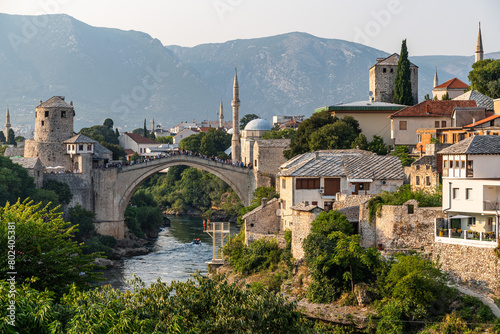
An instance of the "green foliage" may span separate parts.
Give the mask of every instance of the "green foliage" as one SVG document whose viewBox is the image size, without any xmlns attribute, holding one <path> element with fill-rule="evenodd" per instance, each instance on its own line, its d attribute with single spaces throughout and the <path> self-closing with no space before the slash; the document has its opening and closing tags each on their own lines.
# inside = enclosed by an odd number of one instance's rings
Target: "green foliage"
<svg viewBox="0 0 500 334">
<path fill-rule="evenodd" d="M 431 144 L 439 144 L 440 142 L 439 138 L 437 137 L 432 137 L 430 141 Z"/>
<path fill-rule="evenodd" d="M 25 137 L 21 136 L 16 136 L 15 139 L 16 142 L 23 142 L 25 141 Z"/>
<path fill-rule="evenodd" d="M 378 136 L 374 135 L 376 136 L 373 136 L 373 140 L 368 144 L 367 149 L 368 150 L 377 154 L 378 155 L 386 155 L 388 152 L 387 147 L 384 142 L 382 137 Z"/>
<path fill-rule="evenodd" d="M 449 95 L 447 91 L 446 93 L 442 95 L 441 100 L 451 100 L 450 96 Z"/>
<path fill-rule="evenodd" d="M 163 223 L 163 214 L 152 194 L 140 189 L 131 198 L 130 203 L 125 212 L 125 221 L 130 231 L 137 236 L 143 238 L 145 233 L 149 236 L 153 236 L 158 229 Z"/>
<path fill-rule="evenodd" d="M 431 98 L 429 94 L 427 94 L 424 96 L 424 100 L 428 101 L 432 99 Z"/>
<path fill-rule="evenodd" d="M 79 133 L 93 139 L 102 144 L 103 142 L 105 143 L 119 145 L 118 136 L 116 132 L 112 128 L 113 121 L 109 118 L 104 121 L 104 125 L 96 125 L 89 128 L 82 128 Z M 111 127 L 108 126 L 111 124 Z"/>
<path fill-rule="evenodd" d="M 35 203 L 40 203 L 42 207 L 48 206 L 49 209 L 53 209 L 55 210 L 62 211 L 59 205 L 59 197 L 55 192 L 51 190 L 47 190 L 42 188 L 43 189 L 36 189 L 32 193 L 29 198 Z"/>
<path fill-rule="evenodd" d="M 0 131 L 0 143 L 6 143 L 7 140 L 3 131 Z"/>
<path fill-rule="evenodd" d="M 260 118 L 258 115 L 254 114 L 245 114 L 241 119 L 239 123 L 240 130 L 244 130 L 245 126 L 251 121 L 255 119 L 259 119 Z"/>
<path fill-rule="evenodd" d="M 201 140 L 200 147 L 198 152 L 204 155 L 209 156 L 217 156 L 224 153 L 224 151 L 228 149 L 231 145 L 231 135 L 224 131 L 214 128 L 210 128 L 206 134 Z"/>
<path fill-rule="evenodd" d="M 34 180 L 22 166 L 14 163 L 7 157 L 0 156 L 0 206 L 5 205 L 7 201 L 14 204 L 19 198 L 23 200 L 32 195 L 36 192 Z"/>
<path fill-rule="evenodd" d="M 82 246 L 73 240 L 76 228 L 63 220 L 60 213 L 49 211 L 45 208 L 25 202 L 18 202 L 12 205 L 8 204 L 0 209 L 0 244 L 6 245 L 11 223 L 15 223 L 16 280 L 19 282 L 35 276 L 39 279 L 31 285 L 36 289 L 43 290 L 48 287 L 59 296 L 64 292 L 68 291 L 69 285 L 74 284 L 83 288 L 88 288 L 91 282 L 96 281 L 96 274 L 93 270 L 95 266 L 93 262 L 97 254 L 82 255 Z M 8 271 L 8 257 L 3 255 L 0 259 L 0 269 L 3 273 Z"/>
<path fill-rule="evenodd" d="M 312 224 L 311 232 L 303 243 L 305 259 L 308 264 L 313 281 L 308 290 L 308 296 L 312 301 L 324 303 L 332 301 L 346 291 L 352 291 L 355 284 L 362 282 L 369 282 L 375 280 L 377 271 L 381 264 L 378 253 L 374 248 L 364 249 L 359 244 L 359 235 L 352 235 L 353 228 L 347 217 L 333 210 L 327 213 L 323 211 Z"/>
<path fill-rule="evenodd" d="M 401 160 L 403 166 L 410 166 L 413 161 L 413 160 L 409 155 L 410 151 L 408 147 L 404 145 L 400 145 L 402 146 L 396 146 L 391 155 L 396 156 Z"/>
<path fill-rule="evenodd" d="M 332 124 L 327 124 L 311 134 L 309 144 L 310 151 L 314 151 L 324 149 L 347 149 L 351 147 L 352 142 L 359 136 L 359 132 L 350 123 L 345 121 L 350 116 L 346 116 L 341 120 L 337 120 Z"/>
<path fill-rule="evenodd" d="M 103 254 L 107 257 L 110 257 L 113 253 L 112 249 L 109 247 L 103 244 L 100 239 L 99 236 L 93 236 L 84 242 L 86 248 L 84 248 L 83 254 L 87 254 L 98 253 Z"/>
<path fill-rule="evenodd" d="M 289 139 L 293 140 L 295 137 L 297 133 L 297 131 L 293 129 L 287 129 L 279 130 L 273 129 L 269 131 L 268 131 L 263 134 L 261 138 L 264 139 Z"/>
<path fill-rule="evenodd" d="M 65 205 L 69 204 L 73 196 L 70 189 L 69 185 L 67 183 L 61 182 L 54 180 L 45 180 L 43 184 L 43 189 L 50 190 L 56 193 L 58 197 L 58 202 Z"/>
<path fill-rule="evenodd" d="M 196 152 L 200 152 L 201 143 L 203 138 L 206 134 L 205 132 L 201 132 L 197 134 L 189 136 L 190 137 L 183 138 L 179 144 L 179 148 L 185 150 Z"/>
<path fill-rule="evenodd" d="M 358 148 L 359 149 L 363 150 L 367 150 L 369 144 L 367 139 L 365 135 L 363 134 L 359 134 L 357 138 L 351 143 L 351 148 L 354 149 Z"/>
<path fill-rule="evenodd" d="M 99 143 L 102 145 L 111 151 L 112 151 L 113 156 L 112 159 L 115 160 L 125 159 L 126 156 L 125 151 L 123 147 L 117 144 L 113 144 L 102 141 Z"/>
<path fill-rule="evenodd" d="M 267 198 L 268 201 L 274 198 L 279 198 L 279 194 L 276 191 L 274 187 L 268 187 L 263 186 L 256 188 L 252 195 L 252 198 L 251 205 L 257 206 L 256 207 L 261 205 L 262 199 Z"/>
<path fill-rule="evenodd" d="M 103 125 L 105 127 L 109 129 L 112 129 L 114 125 L 114 123 L 112 119 L 108 118 L 104 120 Z"/>
<path fill-rule="evenodd" d="M 158 137 L 155 139 L 158 143 L 169 144 L 173 144 L 173 136 L 160 136 L 162 137 Z"/>
<path fill-rule="evenodd" d="M 130 156 L 129 160 L 132 161 L 138 161 L 140 158 L 139 154 L 136 152 L 135 152 Z"/>
<path fill-rule="evenodd" d="M 93 223 L 95 218 L 95 213 L 91 211 L 86 210 L 78 203 L 76 206 L 69 209 L 69 220 L 73 225 L 77 225 L 78 230 L 75 234 L 75 238 L 80 241 L 82 241 L 87 238 L 95 232 L 95 228 Z"/>
<path fill-rule="evenodd" d="M 468 78 L 471 83 L 471 86 L 477 91 L 494 99 L 500 98 L 500 60 L 486 59 L 481 61 L 475 62 L 472 66 L 473 70 L 469 73 Z"/>
<path fill-rule="evenodd" d="M 7 139 L 6 144 L 17 146 L 17 143 L 15 139 L 15 134 L 13 129 L 9 129 Z"/>
<path fill-rule="evenodd" d="M 394 83 L 394 94 L 393 103 L 398 104 L 406 105 L 410 106 L 414 104 L 412 93 L 411 81 L 410 62 L 408 59 L 408 53 L 406 43 L 406 39 L 404 39 L 401 46 L 401 50 Z"/>
<path fill-rule="evenodd" d="M 370 199 L 368 203 L 369 215 L 369 219 L 373 220 L 375 216 L 380 210 L 383 205 L 401 205 L 409 200 L 414 199 L 418 201 L 420 207 L 440 207 L 442 204 L 442 193 L 440 189 L 437 189 L 431 193 L 424 191 L 412 191 L 410 185 L 402 185 L 394 192 L 384 192 Z"/>
<path fill-rule="evenodd" d="M 275 240 L 258 239 L 250 244 L 248 248 L 245 246 L 242 240 L 234 240 L 230 246 L 224 248 L 224 255 L 228 255 L 230 258 L 230 264 L 235 271 L 243 275 L 247 275 L 267 269 L 278 264 L 281 258 L 282 251 Z"/>
</svg>

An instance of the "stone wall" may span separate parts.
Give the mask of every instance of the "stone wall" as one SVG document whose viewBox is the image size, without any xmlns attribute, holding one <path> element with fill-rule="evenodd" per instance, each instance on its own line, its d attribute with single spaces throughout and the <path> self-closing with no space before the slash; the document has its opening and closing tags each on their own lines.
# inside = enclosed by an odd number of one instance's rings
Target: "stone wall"
<svg viewBox="0 0 500 334">
<path fill-rule="evenodd" d="M 441 207 L 423 208 L 419 208 L 417 200 L 410 200 L 401 206 L 397 206 L 383 205 L 379 216 L 377 215 L 374 224 L 369 222 L 367 203 L 360 211 L 360 225 L 361 243 L 363 247 L 372 247 L 381 243 L 385 250 L 408 248 L 420 248 L 434 244 L 434 219 L 446 217 Z"/>
<path fill-rule="evenodd" d="M 441 243 L 435 243 L 429 249 L 434 260 L 438 260 L 441 265 L 443 270 L 449 273 L 451 278 L 462 283 L 479 287 L 489 293 L 493 293 L 497 296 L 500 296 L 500 260 L 494 252 L 494 249 Z"/>
<path fill-rule="evenodd" d="M 44 167 L 50 167 L 63 166 L 67 170 L 72 170 L 72 164 L 70 156 L 66 152 L 66 145 L 56 142 L 37 142 L 33 140 L 26 140 L 25 144 L 24 157 L 30 158 L 34 157 L 38 157 L 42 163 Z"/>
<path fill-rule="evenodd" d="M 252 241 L 269 236 L 274 236 L 280 232 L 280 218 L 277 214 L 277 210 L 279 209 L 279 200 L 275 198 L 267 202 L 264 199 L 262 205 L 243 216 L 245 232 L 245 242 L 248 246 Z"/>
<path fill-rule="evenodd" d="M 375 195 L 352 195 L 347 197 L 343 200 L 335 201 L 332 206 L 332 210 L 336 210 L 347 216 L 350 221 L 359 221 L 360 205 L 365 203 Z"/>
<path fill-rule="evenodd" d="M 311 231 L 312 223 L 316 218 L 322 210 L 318 208 L 317 210 L 311 211 L 293 211 L 293 221 L 291 225 L 292 237 L 291 247 L 293 259 L 300 260 L 304 258 L 304 251 L 302 245 L 303 240 L 307 238 Z"/>
</svg>

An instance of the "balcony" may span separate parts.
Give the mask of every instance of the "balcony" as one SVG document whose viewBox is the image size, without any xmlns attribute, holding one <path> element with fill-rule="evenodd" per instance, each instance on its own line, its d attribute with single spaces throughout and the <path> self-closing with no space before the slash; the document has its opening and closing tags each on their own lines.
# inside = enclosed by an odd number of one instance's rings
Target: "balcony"
<svg viewBox="0 0 500 334">
<path fill-rule="evenodd" d="M 498 230 L 489 232 L 478 232 L 470 230 L 466 230 L 451 228 L 449 228 L 449 223 L 447 219 L 439 218 L 435 220 L 435 242 L 438 242 L 450 244 L 456 244 L 465 246 L 482 247 L 494 248 L 498 246 L 498 237 L 499 235 Z"/>
<path fill-rule="evenodd" d="M 500 203 L 495 201 L 491 201 L 485 200 L 487 201 L 483 201 L 483 211 L 493 211 L 500 210 Z"/>
</svg>

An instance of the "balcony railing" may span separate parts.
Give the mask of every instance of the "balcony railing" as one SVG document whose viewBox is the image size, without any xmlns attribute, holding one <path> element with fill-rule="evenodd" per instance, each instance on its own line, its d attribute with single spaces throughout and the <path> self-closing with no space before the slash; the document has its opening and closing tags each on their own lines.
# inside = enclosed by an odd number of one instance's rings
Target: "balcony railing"
<svg viewBox="0 0 500 334">
<path fill-rule="evenodd" d="M 483 210 L 486 211 L 491 211 L 500 210 L 500 203 L 495 201 L 483 201 Z"/>
<path fill-rule="evenodd" d="M 466 172 L 466 177 L 473 177 L 473 169 L 467 169 Z"/>
<path fill-rule="evenodd" d="M 441 219 L 435 219 L 435 241 L 452 244 L 461 244 L 470 246 L 485 247 L 496 247 L 498 244 L 499 237 L 497 232 L 493 231 L 487 232 L 478 232 L 470 230 L 464 230 L 452 228 L 449 228 L 449 223 L 447 219 Z"/>
</svg>

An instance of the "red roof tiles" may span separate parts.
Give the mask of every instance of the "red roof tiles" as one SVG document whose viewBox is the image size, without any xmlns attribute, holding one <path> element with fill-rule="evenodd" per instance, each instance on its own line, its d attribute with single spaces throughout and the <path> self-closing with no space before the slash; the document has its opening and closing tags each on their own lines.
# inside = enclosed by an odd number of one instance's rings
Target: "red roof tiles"
<svg viewBox="0 0 500 334">
<path fill-rule="evenodd" d="M 138 134 L 126 132 L 124 134 L 128 136 L 135 142 L 138 144 L 159 144 L 159 143 L 155 141 L 148 138 L 142 136 Z"/>
<path fill-rule="evenodd" d="M 434 89 L 438 88 L 457 89 L 466 89 L 470 86 L 465 83 L 457 78 L 453 78 L 435 87 L 434 88 Z"/>
<path fill-rule="evenodd" d="M 469 128 L 467 127 L 472 127 L 486 123 L 500 117 L 500 115 L 495 114 L 490 116 L 475 122 L 476 123 L 472 123 L 465 126 L 463 127 Z"/>
<path fill-rule="evenodd" d="M 462 107 L 476 107 L 476 101 L 472 100 L 453 100 L 437 101 L 429 100 L 421 102 L 414 106 L 410 106 L 406 107 L 395 113 L 390 116 L 390 118 L 395 117 L 451 117 L 452 114 L 455 108 Z"/>
</svg>

